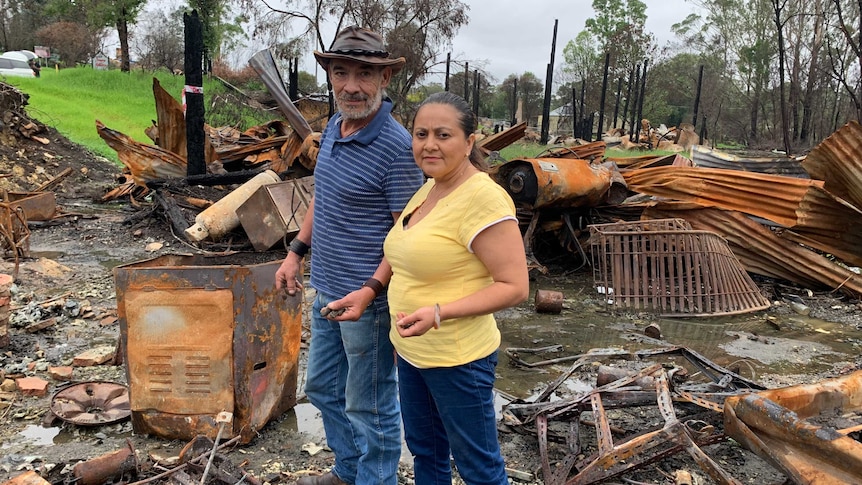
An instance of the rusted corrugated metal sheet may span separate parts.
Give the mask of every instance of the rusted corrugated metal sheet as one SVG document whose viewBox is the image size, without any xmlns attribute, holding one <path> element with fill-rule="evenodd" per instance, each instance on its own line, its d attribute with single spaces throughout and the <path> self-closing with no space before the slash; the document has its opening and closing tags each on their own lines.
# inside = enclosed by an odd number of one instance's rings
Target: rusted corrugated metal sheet
<svg viewBox="0 0 862 485">
<path fill-rule="evenodd" d="M 697 167 L 733 170 L 779 175 L 807 179 L 809 175 L 802 166 L 800 159 L 784 157 L 766 158 L 767 157 L 749 158 L 739 157 L 723 152 L 710 149 L 701 145 L 692 146 L 692 160 Z"/>
<path fill-rule="evenodd" d="M 516 141 L 521 139 L 526 131 L 527 123 L 523 122 L 515 125 L 505 130 L 495 134 L 480 141 L 478 143 L 481 148 L 488 151 L 500 150 L 510 145 Z"/>
<path fill-rule="evenodd" d="M 616 163 L 619 168 L 631 170 L 652 167 L 666 166 L 685 167 L 692 167 L 693 163 L 690 159 L 679 154 L 674 154 L 657 157 L 653 155 L 648 156 L 630 157 L 607 157 L 606 160 Z"/>
<path fill-rule="evenodd" d="M 679 218 L 686 220 L 693 228 L 712 232 L 722 235 L 728 242 L 732 251 L 749 272 L 794 282 L 807 287 L 818 287 L 822 286 L 855 296 L 862 294 L 862 277 L 829 259 L 796 243 L 784 239 L 742 213 L 703 207 L 689 203 L 671 203 L 665 202 L 646 208 L 643 213 L 643 218 L 654 219 Z"/>
<path fill-rule="evenodd" d="M 606 143 L 603 141 L 597 141 L 581 145 L 577 145 L 556 147 L 548 149 L 541 153 L 537 158 L 566 158 L 590 160 L 603 157 L 606 150 Z"/>
<path fill-rule="evenodd" d="M 724 421 L 726 434 L 783 472 L 793 484 L 842 484 L 859 483 L 862 475 L 862 444 L 847 434 L 855 428 L 836 430 L 837 426 L 816 424 L 820 417 L 858 414 L 862 409 L 862 371 L 816 383 L 762 391 L 752 394 L 727 397 L 724 407 Z M 819 418 L 811 423 L 807 418 Z"/>
<path fill-rule="evenodd" d="M 742 212 L 764 218 L 792 230 L 807 241 L 810 246 L 835 255 L 854 266 L 862 266 L 862 211 L 838 199 L 824 189 L 824 181 L 806 180 L 788 177 L 731 170 L 671 167 L 658 167 L 622 172 L 630 190 L 676 201 L 692 202 L 705 207 L 714 207 Z"/>
<path fill-rule="evenodd" d="M 862 208 L 862 125 L 857 121 L 852 121 L 834 133 L 811 151 L 801 164 L 813 178 L 825 181 L 825 187 L 829 192 L 850 202 L 856 206 Z"/>
</svg>

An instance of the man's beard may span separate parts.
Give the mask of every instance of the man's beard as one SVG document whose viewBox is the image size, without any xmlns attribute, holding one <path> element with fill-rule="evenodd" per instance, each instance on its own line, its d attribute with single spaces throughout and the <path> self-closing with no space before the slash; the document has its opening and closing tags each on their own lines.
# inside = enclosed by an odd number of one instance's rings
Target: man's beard
<svg viewBox="0 0 862 485">
<path fill-rule="evenodd" d="M 362 120 L 374 114 L 381 107 L 383 96 L 383 89 L 378 89 L 375 95 L 371 97 L 361 94 L 352 95 L 346 94 L 342 94 L 336 98 L 336 103 L 343 118 L 354 120 Z M 342 104 L 347 101 L 365 101 L 365 106 L 361 108 L 356 108 L 348 107 Z"/>
</svg>

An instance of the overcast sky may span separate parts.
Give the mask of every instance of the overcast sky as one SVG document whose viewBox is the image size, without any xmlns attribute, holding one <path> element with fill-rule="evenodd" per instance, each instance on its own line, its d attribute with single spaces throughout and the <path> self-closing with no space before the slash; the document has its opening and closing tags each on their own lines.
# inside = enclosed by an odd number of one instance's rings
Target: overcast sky
<svg viewBox="0 0 862 485">
<path fill-rule="evenodd" d="M 502 82 L 508 75 L 530 72 L 543 81 L 549 61 L 555 19 L 559 20 L 554 64 L 556 69 L 562 62 L 562 51 L 566 44 L 584 29 L 586 19 L 595 16 L 592 7 L 592 0 L 460 0 L 469 5 L 469 24 L 461 29 L 453 41 L 451 48 L 453 59 L 466 59 L 471 61 L 470 68 L 480 67 L 495 78 L 494 84 Z M 674 38 L 670 30 L 671 25 L 682 20 L 697 9 L 688 0 L 669 2 L 658 0 L 643 0 L 647 6 L 647 18 L 646 29 L 654 35 L 660 48 Z M 300 69 L 316 74 L 322 80 L 323 73 L 317 70 L 313 56 L 310 52 L 305 58 L 300 60 Z M 149 0 L 147 9 L 157 9 L 182 3 L 182 0 Z M 247 52 L 236 53 L 236 57 L 246 60 L 263 47 L 248 46 Z M 324 32 L 324 36 L 330 43 L 334 32 Z M 442 67 L 438 82 L 442 82 Z"/>
<path fill-rule="evenodd" d="M 529 71 L 544 81 L 547 65 L 550 61 L 551 42 L 553 38 L 554 20 L 558 20 L 557 40 L 554 63 L 557 68 L 562 62 L 562 51 L 566 44 L 585 28 L 586 19 L 595 16 L 592 7 L 592 0 L 461 0 L 470 6 L 468 25 L 460 30 L 452 45 L 453 56 L 481 60 L 486 71 L 496 78 L 496 83 L 502 82 L 510 73 L 520 74 Z M 672 2 L 653 0 L 643 0 L 647 7 L 646 30 L 653 33 L 660 48 L 674 38 L 670 26 L 682 20 L 697 8 L 683 0 Z"/>
</svg>

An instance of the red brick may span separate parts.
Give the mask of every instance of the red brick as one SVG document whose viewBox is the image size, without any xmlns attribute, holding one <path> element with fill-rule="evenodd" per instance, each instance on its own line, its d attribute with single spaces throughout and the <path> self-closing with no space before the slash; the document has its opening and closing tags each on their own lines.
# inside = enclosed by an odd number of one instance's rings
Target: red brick
<svg viewBox="0 0 862 485">
<path fill-rule="evenodd" d="M 73 373 L 73 367 L 69 366 L 60 366 L 56 367 L 49 367 L 48 370 L 49 375 L 55 380 L 62 381 L 71 381 Z"/>
<path fill-rule="evenodd" d="M 16 383 L 21 393 L 26 396 L 33 396 L 42 397 L 46 395 L 49 384 L 49 382 L 40 378 L 34 377 L 26 377 L 22 378 L 16 379 Z"/>
<path fill-rule="evenodd" d="M 114 355 L 114 349 L 107 347 L 99 347 L 90 349 L 74 357 L 72 364 L 73 366 L 78 367 L 93 366 L 103 364 L 111 360 Z"/>
</svg>

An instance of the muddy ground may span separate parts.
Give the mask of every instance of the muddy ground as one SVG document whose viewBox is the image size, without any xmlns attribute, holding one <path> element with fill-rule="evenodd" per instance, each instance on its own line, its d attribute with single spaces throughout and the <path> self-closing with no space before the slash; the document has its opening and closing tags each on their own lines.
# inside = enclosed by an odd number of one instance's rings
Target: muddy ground
<svg viewBox="0 0 862 485">
<path fill-rule="evenodd" d="M 127 197 L 103 203 L 98 200 L 118 184 L 119 168 L 81 149 L 50 129 L 43 135 L 51 141 L 46 145 L 11 135 L 0 140 L 0 186 L 11 191 L 30 191 L 70 166 L 73 173 L 54 190 L 61 216 L 50 222 L 30 223 L 30 257 L 19 261 L 11 306 L 10 345 L 0 350 L 0 378 L 35 376 L 50 382 L 46 396 L 25 396 L 11 389 L 0 394 L 0 482 L 33 469 L 53 483 L 70 483 L 72 465 L 124 448 L 129 442 L 136 451 L 142 470 L 138 476 L 124 476 L 127 481 L 142 480 L 170 467 L 185 442 L 135 434 L 129 421 L 103 426 L 85 427 L 54 421 L 43 427 L 53 392 L 64 384 L 49 377 L 48 367 L 67 366 L 77 354 L 95 347 L 116 348 L 119 332 L 116 317 L 116 300 L 112 267 L 170 253 L 188 253 L 197 250 L 172 234 L 157 210 L 147 217 L 137 217 L 152 203 L 145 199 L 133 204 Z M 291 483 L 304 474 L 321 472 L 333 464 L 332 454 L 325 450 L 312 455 L 306 444 L 324 445 L 316 415 L 303 403 L 303 414 L 291 411 L 263 428 L 250 444 L 225 452 L 227 459 L 250 473 L 249 482 Z M 534 275 L 534 287 L 557 288 L 566 291 L 565 311 L 553 321 L 556 326 L 568 315 L 581 318 L 603 312 L 584 272 L 572 274 L 554 266 L 550 275 Z M 706 448 L 710 456 L 742 483 L 781 484 L 786 479 L 769 465 L 735 443 L 726 441 Z M 509 469 L 522 472 L 512 483 L 543 483 L 536 437 L 515 432 L 501 423 L 500 438 Z M 862 325 L 859 302 L 831 294 L 799 291 L 809 312 L 824 320 L 856 330 Z M 672 476 L 680 470 L 693 473 L 697 484 L 713 483 L 691 458 L 683 453 L 603 483 L 673 483 Z M 859 369 L 858 357 L 815 375 L 787 373 L 760 376 L 772 387 L 815 381 Z M 125 383 L 125 369 L 109 362 L 102 365 L 74 368 L 73 382 L 97 380 Z M 544 385 L 569 366 L 562 363 L 537 372 L 541 375 L 519 389 L 509 389 L 501 395 L 523 397 L 539 393 Z M 614 412 L 614 425 L 631 430 L 643 430 L 662 422 L 646 411 Z M 500 316 L 502 322 L 534 313 L 532 300 Z M 620 317 L 629 330 L 640 331 L 651 319 L 640 316 Z M 28 334 L 26 325 L 53 316 L 57 322 L 48 328 Z M 785 303 L 762 313 L 758 318 L 785 315 L 793 310 Z M 560 444 L 551 443 L 551 455 L 557 465 L 567 453 Z M 409 456 L 405 456 L 400 482 L 412 484 Z M 12 274 L 17 268 L 13 257 L 0 262 L 0 272 Z M 764 282 L 764 291 L 771 294 L 774 283 Z M 566 389 L 557 392 L 557 399 L 566 397 Z M 501 366 L 511 365 L 501 356 Z M 579 375 L 589 380 L 589 371 Z M 597 331 L 586 326 L 582 332 Z"/>
</svg>

